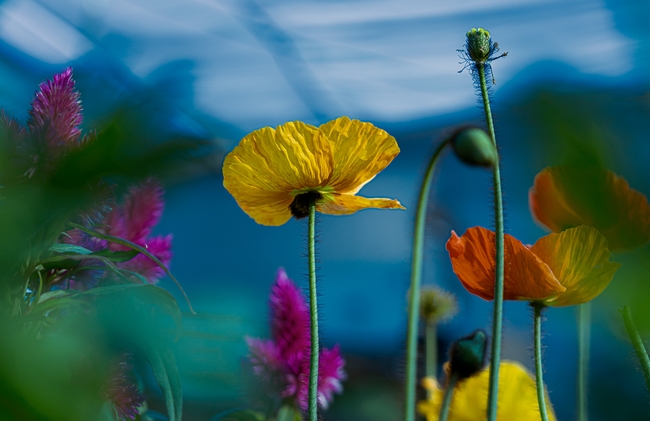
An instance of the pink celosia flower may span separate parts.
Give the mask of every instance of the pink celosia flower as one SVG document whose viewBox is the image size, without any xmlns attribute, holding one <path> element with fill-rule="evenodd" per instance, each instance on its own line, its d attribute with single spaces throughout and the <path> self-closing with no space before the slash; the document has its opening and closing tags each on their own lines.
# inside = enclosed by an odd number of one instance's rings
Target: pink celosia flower
<svg viewBox="0 0 650 421">
<path fill-rule="evenodd" d="M 27 125 L 31 135 L 37 137 L 40 141 L 45 143 L 53 150 L 64 148 L 73 142 L 77 142 L 81 133 L 79 127 L 82 122 L 80 94 L 74 90 L 75 83 L 72 77 L 72 69 L 68 68 L 61 73 L 54 75 L 53 79 L 39 84 L 39 91 L 35 94 L 29 114 Z"/>
<path fill-rule="evenodd" d="M 171 249 L 172 235 L 150 237 L 153 228 L 160 220 L 164 205 L 163 197 L 164 191 L 161 185 L 152 178 L 143 183 L 130 188 L 121 205 L 114 208 L 106 217 L 104 221 L 106 234 L 125 239 L 143 247 L 160 260 L 168 268 L 172 255 Z M 164 270 L 148 257 L 140 254 L 130 260 L 117 265 L 121 268 L 140 274 L 151 283 L 155 283 L 166 274 Z M 109 248 L 115 251 L 130 249 L 115 243 L 108 243 Z"/>
<path fill-rule="evenodd" d="M 168 268 L 172 257 L 171 244 L 173 235 L 150 237 L 151 233 L 154 227 L 160 220 L 164 206 L 163 196 L 164 191 L 161 185 L 152 178 L 142 183 L 130 188 L 121 205 L 117 205 L 98 223 L 99 227 L 90 227 L 106 234 L 128 240 L 143 247 L 160 260 Z M 150 257 L 139 254 L 126 262 L 116 263 L 118 268 L 139 274 L 151 283 L 155 283 L 166 274 Z M 95 238 L 78 229 L 74 229 L 66 232 L 62 239 L 64 243 L 78 245 L 95 252 L 108 248 L 114 251 L 126 251 L 130 248 Z M 67 288 L 86 290 L 94 287 L 108 272 L 100 270 L 81 271 L 74 275 L 74 279 L 68 279 Z M 81 266 L 102 266 L 101 262 L 95 259 L 82 260 Z"/>
<path fill-rule="evenodd" d="M 310 336 L 309 311 L 301 292 L 288 277 L 284 269 L 279 269 L 270 297 L 272 340 L 266 340 L 246 338 L 249 348 L 249 358 L 253 366 L 253 370 L 272 390 L 274 386 L 282 398 L 293 398 L 301 409 L 307 410 L 310 351 Z M 333 398 L 333 393 L 341 393 L 342 387 L 341 382 L 347 377 L 343 368 L 345 363 L 340 353 L 339 346 L 331 350 L 325 349 L 320 350 L 318 392 L 318 403 L 321 408 L 326 408 Z"/>
<path fill-rule="evenodd" d="M 140 393 L 138 387 L 134 382 L 131 374 L 132 366 L 130 362 L 131 354 L 125 353 L 112 366 L 103 389 L 103 393 L 106 399 L 110 401 L 114 407 L 119 421 L 134 420 L 139 413 L 139 409 L 145 401 L 146 397 Z"/>
</svg>

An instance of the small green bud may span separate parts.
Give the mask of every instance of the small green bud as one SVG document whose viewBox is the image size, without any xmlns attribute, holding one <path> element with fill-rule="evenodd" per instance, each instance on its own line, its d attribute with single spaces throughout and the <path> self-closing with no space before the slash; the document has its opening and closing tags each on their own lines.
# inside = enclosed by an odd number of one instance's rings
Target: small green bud
<svg viewBox="0 0 650 421">
<path fill-rule="evenodd" d="M 465 128 L 457 131 L 452 135 L 451 140 L 452 147 L 458 157 L 465 163 L 469 165 L 491 167 L 497 163 L 498 159 L 498 155 L 494 143 L 488 134 L 484 130 L 477 128 Z"/>
<path fill-rule="evenodd" d="M 478 63 L 483 63 L 487 62 L 494 51 L 493 44 L 492 44 L 490 32 L 482 28 L 472 28 L 466 35 L 466 45 L 467 53 L 472 60 Z"/>
<path fill-rule="evenodd" d="M 421 290 L 420 309 L 420 316 L 426 321 L 435 323 L 445 321 L 453 317 L 458 311 L 458 307 L 456 297 L 452 294 L 434 286 L 423 286 Z"/>
<path fill-rule="evenodd" d="M 481 330 L 477 330 L 472 334 L 453 343 L 450 349 L 450 357 L 449 366 L 450 374 L 456 376 L 459 381 L 463 380 L 472 376 L 480 371 L 483 367 L 486 353 L 487 337 L 485 333 Z"/>
</svg>

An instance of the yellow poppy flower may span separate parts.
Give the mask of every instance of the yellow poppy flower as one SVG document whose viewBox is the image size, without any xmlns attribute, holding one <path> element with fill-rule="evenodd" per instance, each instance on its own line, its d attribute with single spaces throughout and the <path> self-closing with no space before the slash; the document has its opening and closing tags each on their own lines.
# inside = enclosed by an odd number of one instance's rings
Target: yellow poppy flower
<svg viewBox="0 0 650 421">
<path fill-rule="evenodd" d="M 386 132 L 368 123 L 342 117 L 317 127 L 298 121 L 285 123 L 275 129 L 267 127 L 255 131 L 243 138 L 238 146 L 226 156 L 223 166 L 224 186 L 233 196 L 241 208 L 260 225 L 280 226 L 294 216 L 299 219 L 308 215 L 309 203 L 315 201 L 317 210 L 324 214 L 347 215 L 366 208 L 405 209 L 397 200 L 378 198 L 371 199 L 355 196 L 357 192 L 389 164 L 400 151 L 396 140 Z"/>
<path fill-rule="evenodd" d="M 497 421 L 539 421 L 540 417 L 535 381 L 521 364 L 514 362 L 505 361 L 500 364 L 499 389 L 497 408 Z M 449 414 L 448 421 L 482 421 L 486 419 L 487 402 L 489 383 L 489 367 L 478 374 L 456 385 L 453 395 Z M 427 421 L 438 421 L 444 391 L 440 388 L 435 380 L 431 378 L 425 378 L 422 383 L 425 388 L 431 392 L 428 400 L 419 402 L 418 411 L 425 416 Z M 547 394 L 546 398 L 549 421 L 555 421 L 556 419 Z"/>
</svg>

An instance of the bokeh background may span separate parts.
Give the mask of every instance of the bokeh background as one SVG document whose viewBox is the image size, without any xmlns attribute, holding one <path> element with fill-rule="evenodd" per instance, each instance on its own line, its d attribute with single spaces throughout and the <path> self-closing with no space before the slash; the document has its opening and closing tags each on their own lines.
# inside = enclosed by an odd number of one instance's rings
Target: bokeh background
<svg viewBox="0 0 650 421">
<path fill-rule="evenodd" d="M 84 106 L 84 128 L 91 129 L 126 102 L 138 110 L 140 130 L 163 140 L 187 135 L 212 141 L 211 154 L 165 175 L 167 207 L 157 233 L 174 233 L 174 257 L 171 268 L 200 314 L 184 318 L 185 332 L 177 347 L 184 388 L 186 420 L 208 420 L 222 410 L 246 406 L 245 336 L 268 336 L 267 296 L 280 266 L 301 286 L 306 286 L 305 222 L 293 220 L 281 227 L 260 227 L 241 211 L 222 186 L 221 159 L 247 132 L 297 119 L 317 125 L 342 115 L 371 122 L 396 136 L 402 151 L 390 166 L 362 190 L 362 195 L 398 198 L 408 211 L 366 211 L 347 217 L 319 217 L 319 279 L 323 345 L 339 344 L 348 362 L 345 392 L 324 415 L 324 420 L 395 420 L 401 417 L 407 291 L 416 194 L 430 153 L 447 131 L 463 123 L 483 124 L 472 82 L 458 55 L 468 29 L 481 26 L 489 30 L 507 57 L 494 62 L 493 108 L 503 164 L 507 232 L 530 244 L 545 233 L 528 213 L 527 194 L 536 173 L 545 167 L 588 156 L 625 177 L 634 188 L 650 195 L 650 34 L 647 30 L 650 4 L 635 0 L 426 1 L 168 0 L 0 0 L 0 106 L 24 122 L 36 84 L 72 65 Z M 594 302 L 590 383 L 591 420 L 640 419 L 650 410 L 647 394 L 617 309 L 629 303 L 646 338 L 650 336 L 650 248 L 613 257 L 624 265 L 604 294 Z M 492 228 L 491 173 L 468 168 L 449 153 L 442 159 L 434 184 L 429 211 L 425 280 L 458 294 L 460 315 L 440 328 L 440 351 L 443 356 L 450 342 L 479 328 L 490 330 L 491 304 L 465 292 L 453 273 L 444 246 L 452 228 L 459 233 L 476 224 Z M 559 420 L 575 419 L 577 345 L 574 308 L 548 310 L 545 326 L 546 383 Z M 532 367 L 532 313 L 525 303 L 507 303 L 505 311 L 504 356 Z M 144 373 L 154 409 L 164 410 L 153 381 Z M 180 298 L 173 283 L 165 279 L 161 285 Z"/>
</svg>

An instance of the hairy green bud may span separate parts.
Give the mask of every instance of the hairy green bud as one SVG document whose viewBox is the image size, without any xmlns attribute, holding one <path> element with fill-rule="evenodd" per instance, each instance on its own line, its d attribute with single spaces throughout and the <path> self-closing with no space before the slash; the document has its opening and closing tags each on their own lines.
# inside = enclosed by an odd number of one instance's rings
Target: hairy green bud
<svg viewBox="0 0 650 421">
<path fill-rule="evenodd" d="M 459 381 L 463 380 L 472 376 L 482 370 L 486 354 L 487 340 L 486 334 L 482 330 L 478 330 L 468 336 L 460 339 L 453 343 L 450 349 L 450 357 L 449 366 L 450 374 L 456 376 Z"/>
<path fill-rule="evenodd" d="M 483 63 L 487 62 L 494 51 L 494 48 L 491 39 L 490 32 L 482 28 L 472 28 L 466 35 L 466 45 L 467 53 L 472 60 L 478 63 Z"/>
<path fill-rule="evenodd" d="M 457 156 L 465 163 L 469 165 L 491 167 L 495 165 L 498 160 L 498 154 L 494 143 L 488 134 L 484 130 L 477 128 L 464 128 L 457 131 L 452 135 L 451 140 L 452 147 Z"/>
</svg>

